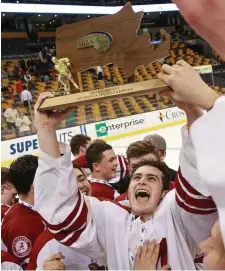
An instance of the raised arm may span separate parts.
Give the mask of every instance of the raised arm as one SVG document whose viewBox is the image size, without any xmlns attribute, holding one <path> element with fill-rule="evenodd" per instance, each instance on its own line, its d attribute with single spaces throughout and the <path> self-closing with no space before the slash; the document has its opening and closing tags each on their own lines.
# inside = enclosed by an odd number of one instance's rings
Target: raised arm
<svg viewBox="0 0 225 271">
<path fill-rule="evenodd" d="M 208 188 L 198 169 L 198 161 L 191 137 L 187 129 L 183 128 L 182 133 L 183 140 L 182 149 L 180 155 L 180 167 L 176 187 L 176 200 L 180 216 L 187 231 L 195 242 L 197 244 L 203 240 L 208 238 L 211 228 L 217 216 L 216 207 L 211 197 L 211 192 Z M 208 110 L 212 107 L 218 96 L 214 91 L 204 83 L 200 76 L 189 64 L 182 60 L 177 62 L 174 66 L 163 65 L 163 69 L 164 73 L 159 73 L 159 78 L 171 86 L 172 90 L 160 94 L 168 96 L 174 100 L 177 104 L 184 103 L 191 109 L 186 111 L 188 119 L 189 125 L 194 126 L 198 119 L 204 118 L 196 108 L 201 108 Z M 199 131 L 201 134 L 201 138 L 207 137 L 207 135 Z M 205 159 L 202 155 L 201 159 Z"/>
<path fill-rule="evenodd" d="M 54 96 L 50 93 L 42 93 L 35 107 L 35 119 L 38 132 L 38 137 L 40 149 L 39 164 L 35 177 L 34 185 L 35 191 L 35 207 L 41 215 L 50 232 L 54 234 L 55 239 L 64 245 L 73 247 L 82 253 L 84 252 L 95 258 L 101 249 L 98 245 L 96 230 L 96 226 L 93 220 L 93 213 L 87 199 L 78 191 L 77 184 L 74 176 L 71 157 L 70 147 L 64 144 L 58 145 L 56 134 L 56 126 L 72 109 L 68 110 L 63 113 L 56 112 L 52 113 L 39 112 L 38 107 L 45 99 Z M 101 208 L 97 208 L 99 213 L 101 213 Z M 101 221 L 103 226 L 105 222 Z M 95 204 L 98 205 L 97 199 Z M 78 238 L 82 235 L 82 238 Z"/>
<path fill-rule="evenodd" d="M 189 236 L 191 236 L 192 240 L 198 245 L 201 241 L 207 239 L 210 233 L 210 231 L 217 217 L 217 210 L 214 202 L 210 196 L 211 195 L 206 186 L 204 182 L 199 175 L 198 171 L 197 166 L 196 156 L 192 140 L 188 131 L 187 126 L 182 128 L 182 148 L 180 154 L 180 166 L 176 182 L 176 200 L 178 207 L 178 211 Z M 201 116 L 202 116 L 202 112 L 200 108 L 194 107 L 186 106 L 185 110 L 187 115 L 188 125 L 191 126 L 193 122 Z"/>
<path fill-rule="evenodd" d="M 225 137 L 225 125 L 224 121 L 225 111 L 225 97 L 220 97 L 215 103 L 212 109 L 207 113 L 196 121 L 193 125 L 190 130 L 196 154 L 199 176 L 204 181 L 216 204 L 218 209 L 219 214 L 220 228 L 223 236 L 224 244 L 225 242 L 225 145 L 224 141 Z M 213 105 L 214 100 L 211 100 Z M 210 96 L 209 99 L 210 102 Z"/>
</svg>

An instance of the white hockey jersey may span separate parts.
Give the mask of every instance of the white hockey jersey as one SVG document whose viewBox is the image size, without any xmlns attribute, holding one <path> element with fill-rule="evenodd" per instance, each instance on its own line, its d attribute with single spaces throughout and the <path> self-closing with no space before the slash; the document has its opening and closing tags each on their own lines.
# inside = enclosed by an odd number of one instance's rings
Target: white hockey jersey
<svg viewBox="0 0 225 271">
<path fill-rule="evenodd" d="M 220 97 L 215 103 L 212 109 L 206 114 L 197 120 L 192 126 L 190 131 L 194 146 L 196 154 L 197 164 L 199 175 L 201 179 L 207 187 L 208 191 L 207 195 L 211 194 L 217 206 L 219 215 L 220 227 L 222 233 L 224 244 L 225 246 L 225 141 L 225 124 L 224 120 L 225 114 L 225 97 Z"/>
<path fill-rule="evenodd" d="M 208 238 L 212 226 L 217 218 L 217 210 L 211 198 L 202 196 L 200 187 L 204 188 L 198 175 L 196 168 L 196 161 L 191 140 L 186 128 L 182 128 L 183 144 L 180 156 L 180 168 L 176 186 L 177 188 L 169 192 L 160 204 L 153 217 L 144 223 L 116 205 L 110 202 L 101 202 L 95 198 L 81 195 L 77 188 L 70 159 L 71 155 L 69 146 L 64 146 L 64 155 L 56 160 L 40 150 L 39 165 L 34 181 L 35 193 L 35 206 L 45 220 L 46 225 L 58 241 L 74 250 L 91 258 L 97 258 L 106 255 L 107 266 L 111 270 L 129 270 L 133 269 L 134 259 L 138 245 L 148 239 L 155 239 L 159 242 L 164 242 L 168 252 L 167 263 L 171 266 L 172 270 L 178 269 L 183 270 L 195 270 L 194 260 L 199 254 L 198 244 L 203 240 Z"/>
<path fill-rule="evenodd" d="M 65 259 L 61 260 L 65 265 L 67 270 L 88 270 L 90 264 L 93 263 L 97 263 L 94 259 L 92 259 L 85 255 L 83 255 L 79 253 L 74 253 L 74 252 L 71 248 L 64 245 L 56 241 L 51 233 L 47 230 L 45 230 L 36 240 L 32 249 L 32 250 L 28 266 L 27 265 L 27 270 L 43 270 L 43 266 L 46 259 L 59 252 L 61 252 Z M 98 261 L 99 266 L 100 265 L 101 265 L 100 261 Z"/>
</svg>

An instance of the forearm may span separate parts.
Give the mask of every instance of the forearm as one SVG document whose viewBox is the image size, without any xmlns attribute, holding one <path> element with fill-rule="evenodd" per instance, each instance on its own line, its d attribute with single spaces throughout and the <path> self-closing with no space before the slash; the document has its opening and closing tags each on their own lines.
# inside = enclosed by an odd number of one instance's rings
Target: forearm
<svg viewBox="0 0 225 271">
<path fill-rule="evenodd" d="M 203 94 L 201 95 L 200 96 L 198 100 L 199 100 L 199 104 L 198 105 L 203 109 L 207 110 L 207 111 L 211 109 L 216 101 L 219 97 L 219 95 L 213 90 L 208 86 L 206 84 L 206 88 Z"/>
<path fill-rule="evenodd" d="M 56 159 L 60 157 L 60 151 L 59 146 L 57 140 L 56 131 L 54 128 L 48 127 L 40 127 L 42 128 L 38 128 L 38 132 L 37 133 L 39 142 L 39 146 L 42 151 L 47 154 L 51 157 Z"/>
<path fill-rule="evenodd" d="M 201 108 L 199 107 L 194 106 L 190 106 L 190 107 L 185 109 L 185 111 L 187 118 L 187 124 L 189 128 L 197 119 L 203 115 L 203 112 Z"/>
</svg>

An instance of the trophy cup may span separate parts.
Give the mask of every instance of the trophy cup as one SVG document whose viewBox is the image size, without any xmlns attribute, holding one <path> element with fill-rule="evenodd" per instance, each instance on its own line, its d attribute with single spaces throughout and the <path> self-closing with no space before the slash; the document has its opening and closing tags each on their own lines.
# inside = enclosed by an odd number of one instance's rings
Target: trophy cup
<svg viewBox="0 0 225 271">
<path fill-rule="evenodd" d="M 76 106 L 121 98 L 128 96 L 136 96 L 148 94 L 152 91 L 158 92 L 170 89 L 165 83 L 158 79 L 136 82 L 84 92 L 81 91 L 76 83 L 78 73 L 96 66 L 104 66 L 112 63 L 123 70 L 127 79 L 132 77 L 136 69 L 141 65 L 146 65 L 169 56 L 170 42 L 170 36 L 162 29 L 161 34 L 165 37 L 165 41 L 155 49 L 150 42 L 150 37 L 149 33 L 143 33 L 138 36 L 137 32 L 140 27 L 143 12 L 134 12 L 130 3 L 127 3 L 120 11 L 115 14 L 100 17 L 74 23 L 57 28 L 56 33 L 56 48 L 57 58 L 52 58 L 55 64 L 55 68 L 58 72 L 58 79 L 60 86 L 59 90 L 56 96 L 52 98 L 46 99 L 38 110 L 56 110 Z M 70 85 L 72 85 L 76 93 L 71 93 Z"/>
</svg>

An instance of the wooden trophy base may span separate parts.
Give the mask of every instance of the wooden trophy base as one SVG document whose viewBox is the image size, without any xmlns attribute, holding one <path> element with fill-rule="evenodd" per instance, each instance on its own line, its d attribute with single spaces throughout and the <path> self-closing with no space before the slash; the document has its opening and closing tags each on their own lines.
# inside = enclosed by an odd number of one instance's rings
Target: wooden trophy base
<svg viewBox="0 0 225 271">
<path fill-rule="evenodd" d="M 91 91 L 83 92 L 50 98 L 44 101 L 42 105 L 39 108 L 40 111 L 65 109 L 70 107 L 96 103 L 103 102 L 107 100 L 113 100 L 130 96 L 138 96 L 148 94 L 151 92 L 155 92 L 159 93 L 159 92 L 167 90 L 171 90 L 171 88 L 159 79 L 150 80 L 122 85 L 101 89 Z"/>
</svg>

